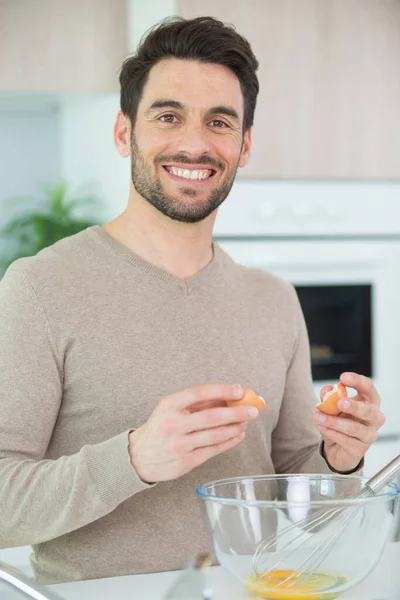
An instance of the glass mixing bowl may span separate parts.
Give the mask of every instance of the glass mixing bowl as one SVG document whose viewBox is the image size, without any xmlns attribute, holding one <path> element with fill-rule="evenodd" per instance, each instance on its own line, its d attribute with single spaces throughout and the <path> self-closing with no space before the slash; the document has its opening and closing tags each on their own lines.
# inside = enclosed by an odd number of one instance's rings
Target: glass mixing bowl
<svg viewBox="0 0 400 600">
<path fill-rule="evenodd" d="M 395 529 L 398 510 L 400 489 L 394 484 L 388 484 L 376 496 L 356 497 L 365 492 L 365 478 L 353 475 L 308 475 L 268 475 L 220 480 L 201 485 L 196 490 L 204 508 L 206 528 L 213 544 L 215 554 L 221 566 L 238 580 L 249 590 L 269 599 L 329 600 L 337 597 L 365 579 L 377 564 L 387 543 Z"/>
</svg>

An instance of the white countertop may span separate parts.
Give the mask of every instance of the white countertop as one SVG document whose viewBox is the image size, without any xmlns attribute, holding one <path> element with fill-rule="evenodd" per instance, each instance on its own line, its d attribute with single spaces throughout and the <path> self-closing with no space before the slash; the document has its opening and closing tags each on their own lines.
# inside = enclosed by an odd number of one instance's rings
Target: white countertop
<svg viewBox="0 0 400 600">
<path fill-rule="evenodd" d="M 171 572 L 126 576 L 61 584 L 50 586 L 55 590 L 66 600 L 161 600 L 173 581 L 179 577 L 180 572 Z M 352 591 L 340 597 L 343 600 L 400 600 L 400 542 L 388 544 L 380 563 L 367 579 Z M 208 584 L 214 590 L 213 600 L 249 600 L 256 597 L 247 592 L 226 573 L 219 567 L 212 567 L 209 571 Z"/>
</svg>

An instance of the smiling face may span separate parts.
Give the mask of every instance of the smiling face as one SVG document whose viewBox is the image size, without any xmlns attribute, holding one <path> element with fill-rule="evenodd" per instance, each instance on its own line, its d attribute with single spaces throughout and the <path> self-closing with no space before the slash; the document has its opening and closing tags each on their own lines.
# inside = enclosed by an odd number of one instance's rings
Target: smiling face
<svg viewBox="0 0 400 600">
<path fill-rule="evenodd" d="M 169 59 L 160 61 L 151 70 L 139 104 L 134 129 L 131 136 L 132 182 L 137 192 L 160 212 L 174 220 L 191 223 L 201 221 L 211 214 L 226 198 L 232 186 L 238 166 L 243 167 L 248 159 L 250 147 L 250 130 L 242 134 L 244 103 L 239 81 L 233 72 L 223 66 L 186 60 Z"/>
</svg>

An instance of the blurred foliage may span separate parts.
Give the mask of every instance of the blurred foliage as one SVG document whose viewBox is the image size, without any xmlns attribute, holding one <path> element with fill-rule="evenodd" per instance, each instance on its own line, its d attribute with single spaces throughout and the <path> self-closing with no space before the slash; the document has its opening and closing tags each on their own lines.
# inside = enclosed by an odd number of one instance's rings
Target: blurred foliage
<svg viewBox="0 0 400 600">
<path fill-rule="evenodd" d="M 0 258 L 0 269 L 4 272 L 8 266 L 18 258 L 35 255 L 42 249 L 51 245 L 61 239 L 79 232 L 90 226 L 97 224 L 94 218 L 86 217 L 78 217 L 77 214 L 82 214 L 83 209 L 90 207 L 90 211 L 94 213 L 94 207 L 99 205 L 99 200 L 93 195 L 81 196 L 72 196 L 69 192 L 68 185 L 65 181 L 55 185 L 44 185 L 40 198 L 20 198 L 21 206 L 26 203 L 27 207 L 23 209 L 0 230 L 0 239 L 5 242 L 6 256 Z"/>
</svg>

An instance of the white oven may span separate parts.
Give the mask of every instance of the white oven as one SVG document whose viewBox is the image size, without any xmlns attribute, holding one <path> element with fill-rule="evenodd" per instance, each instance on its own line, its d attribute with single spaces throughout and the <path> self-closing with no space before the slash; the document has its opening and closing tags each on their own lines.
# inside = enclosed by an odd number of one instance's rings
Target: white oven
<svg viewBox="0 0 400 600">
<path fill-rule="evenodd" d="M 366 472 L 371 473 L 400 452 L 400 397 L 399 386 L 400 364 L 400 209 L 397 220 L 392 206 L 385 212 L 379 199 L 369 197 L 363 206 L 348 193 L 324 200 L 317 193 L 304 199 L 300 193 L 291 197 L 271 194 L 266 199 L 263 184 L 241 182 L 235 185 L 229 197 L 221 208 L 216 223 L 214 238 L 237 262 L 271 272 L 292 283 L 298 290 L 309 330 L 313 362 L 314 385 L 317 395 L 324 384 L 337 381 L 328 374 L 353 369 L 349 357 L 357 355 L 355 365 L 360 365 L 359 371 L 371 376 L 382 398 L 382 404 L 387 420 L 380 433 L 379 443 L 368 453 Z M 348 332 L 349 340 L 342 346 L 341 355 L 330 352 L 332 345 L 329 340 L 319 345 L 313 345 L 313 334 L 323 342 L 323 331 L 334 339 L 335 333 L 342 325 L 341 340 Z M 336 304 L 327 306 L 326 297 L 333 297 L 331 290 L 336 293 Z M 320 305 L 328 310 L 324 315 L 315 304 L 320 294 Z M 332 321 L 331 327 L 325 327 L 328 316 Z M 321 367 L 325 362 L 331 364 L 329 368 Z"/>
</svg>

